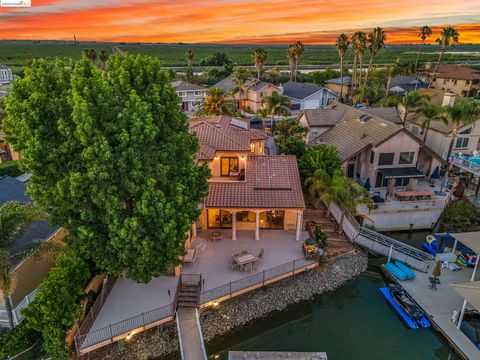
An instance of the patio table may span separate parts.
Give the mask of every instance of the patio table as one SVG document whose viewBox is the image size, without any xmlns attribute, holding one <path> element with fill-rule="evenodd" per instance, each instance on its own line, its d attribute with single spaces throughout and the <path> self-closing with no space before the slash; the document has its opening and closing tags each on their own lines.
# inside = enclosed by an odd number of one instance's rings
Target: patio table
<svg viewBox="0 0 480 360">
<path fill-rule="evenodd" d="M 214 243 L 218 240 L 220 240 L 223 236 L 223 234 L 219 232 L 214 232 L 210 234 L 210 238 Z"/>
<path fill-rule="evenodd" d="M 255 260 L 256 258 L 257 257 L 253 254 L 249 253 L 248 254 L 244 254 L 235 257 L 235 261 L 240 265 L 245 265 L 243 264 L 249 263 Z"/>
<path fill-rule="evenodd" d="M 426 190 L 422 190 L 420 191 L 408 191 L 398 192 L 396 193 L 397 197 L 401 200 L 407 198 L 413 199 L 424 198 L 429 198 L 434 194 L 430 191 Z"/>
</svg>

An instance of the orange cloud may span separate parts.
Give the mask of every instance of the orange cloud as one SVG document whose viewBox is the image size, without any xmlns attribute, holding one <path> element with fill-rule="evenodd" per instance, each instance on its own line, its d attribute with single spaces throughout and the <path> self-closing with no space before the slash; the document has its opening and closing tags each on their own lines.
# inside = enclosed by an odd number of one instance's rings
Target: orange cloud
<svg viewBox="0 0 480 360">
<path fill-rule="evenodd" d="M 438 26 L 446 24 L 458 24 L 462 42 L 478 42 L 479 37 L 480 11 L 477 0 L 463 0 L 454 4 L 449 0 L 424 1 L 406 0 L 397 3 L 383 0 L 344 0 L 340 2 L 328 0 L 263 0 L 165 0 L 161 1 L 133 0 L 122 2 L 114 0 L 32 0 L 32 7 L 19 9 L 0 8 L 0 39 L 72 39 L 74 34 L 81 40 L 110 41 L 174 42 L 261 43 L 286 43 L 297 40 L 312 44 L 323 43 L 332 43 L 339 32 L 350 32 L 354 29 L 368 29 L 378 25 L 388 30 L 388 43 L 417 42 L 418 25 L 433 25 L 438 33 Z"/>
</svg>

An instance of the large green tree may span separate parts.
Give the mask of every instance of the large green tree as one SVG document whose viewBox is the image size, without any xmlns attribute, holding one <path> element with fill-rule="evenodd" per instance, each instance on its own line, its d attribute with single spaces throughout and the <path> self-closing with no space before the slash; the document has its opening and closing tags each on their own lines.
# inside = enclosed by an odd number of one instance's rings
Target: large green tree
<svg viewBox="0 0 480 360">
<path fill-rule="evenodd" d="M 336 171 L 341 169 L 341 160 L 335 147 L 331 145 L 319 144 L 319 145 L 308 147 L 305 153 L 299 158 L 298 163 L 299 171 L 303 181 L 312 176 L 319 169 L 321 169 L 327 173 L 331 177 Z"/>
<path fill-rule="evenodd" d="M 110 57 L 103 72 L 86 59 L 68 63 L 58 60 L 54 63 L 36 59 L 25 71 L 25 78 L 15 82 L 6 104 L 7 116 L 5 130 L 9 142 L 23 155 L 22 162 L 26 169 L 33 174 L 28 187 L 29 194 L 39 204 L 45 207 L 51 215 L 52 222 L 62 225 L 71 234 L 69 244 L 110 274 L 118 275 L 125 269 L 129 277 L 142 281 L 148 281 L 178 262 L 183 249 L 185 235 L 191 224 L 199 215 L 199 203 L 207 192 L 208 168 L 196 166 L 194 159 L 198 148 L 198 140 L 189 133 L 187 119 L 178 105 L 179 100 L 158 60 L 147 56 L 114 56 Z"/>
</svg>

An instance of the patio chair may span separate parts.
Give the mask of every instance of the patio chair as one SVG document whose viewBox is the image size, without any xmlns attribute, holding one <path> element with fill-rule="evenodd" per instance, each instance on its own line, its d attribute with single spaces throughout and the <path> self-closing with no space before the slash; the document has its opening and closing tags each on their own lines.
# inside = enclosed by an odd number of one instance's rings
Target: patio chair
<svg viewBox="0 0 480 360">
<path fill-rule="evenodd" d="M 254 263 L 253 261 L 248 263 L 247 263 L 242 266 L 246 276 L 247 272 L 253 273 L 254 267 Z"/>
<path fill-rule="evenodd" d="M 234 270 L 239 268 L 241 266 L 236 262 L 235 257 L 236 256 L 233 256 L 229 257 L 229 263 L 231 270 Z"/>
<path fill-rule="evenodd" d="M 261 248 L 259 254 L 258 253 L 257 258 L 259 261 L 263 261 L 264 252 L 264 248 Z"/>
</svg>

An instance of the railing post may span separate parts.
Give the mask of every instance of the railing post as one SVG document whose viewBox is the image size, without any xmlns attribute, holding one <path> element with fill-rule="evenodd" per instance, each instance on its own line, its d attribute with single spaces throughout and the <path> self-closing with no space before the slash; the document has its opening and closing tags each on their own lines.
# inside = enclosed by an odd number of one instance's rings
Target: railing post
<svg viewBox="0 0 480 360">
<path fill-rule="evenodd" d="M 144 315 L 144 312 L 142 312 L 142 321 L 144 327 L 146 323 Z"/>
<path fill-rule="evenodd" d="M 265 284 L 265 270 L 263 270 L 263 275 L 262 286 L 266 285 Z"/>
<path fill-rule="evenodd" d="M 111 341 L 113 341 L 113 336 L 112 327 L 110 323 L 109 325 L 110 335 Z"/>
<path fill-rule="evenodd" d="M 296 274 L 295 273 L 295 258 L 293 261 L 293 268 L 292 275 Z"/>
<path fill-rule="evenodd" d="M 232 282 L 229 283 L 230 295 L 230 299 L 232 296 Z"/>
</svg>

